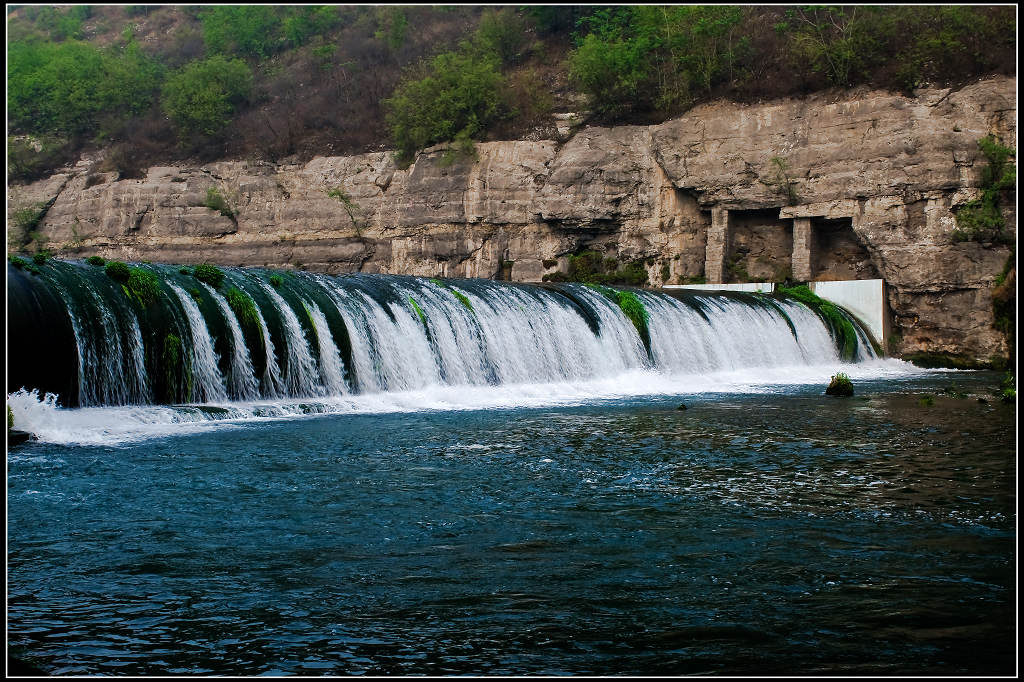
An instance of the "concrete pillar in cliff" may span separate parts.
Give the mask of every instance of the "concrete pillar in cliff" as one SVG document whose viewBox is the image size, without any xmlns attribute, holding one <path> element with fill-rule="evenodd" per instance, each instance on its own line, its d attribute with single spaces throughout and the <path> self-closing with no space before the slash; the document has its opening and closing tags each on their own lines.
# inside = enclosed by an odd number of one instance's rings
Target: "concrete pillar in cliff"
<svg viewBox="0 0 1024 682">
<path fill-rule="evenodd" d="M 723 283 L 724 268 L 729 237 L 728 222 L 728 210 L 717 206 L 711 209 L 711 225 L 708 230 L 706 245 L 705 276 L 708 283 Z"/>
<path fill-rule="evenodd" d="M 808 281 L 812 279 L 811 258 L 812 231 L 811 218 L 794 218 L 793 231 L 792 274 L 793 279 L 797 281 Z"/>
</svg>

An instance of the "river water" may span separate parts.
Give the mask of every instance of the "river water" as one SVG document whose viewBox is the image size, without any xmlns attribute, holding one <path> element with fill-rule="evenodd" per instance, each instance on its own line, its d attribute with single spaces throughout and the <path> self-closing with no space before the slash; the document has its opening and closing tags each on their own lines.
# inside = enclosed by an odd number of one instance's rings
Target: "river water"
<svg viewBox="0 0 1024 682">
<path fill-rule="evenodd" d="M 633 377 L 634 391 L 599 384 L 517 385 L 359 396 L 290 411 L 248 409 L 244 420 L 216 411 L 209 422 L 151 418 L 161 407 L 62 409 L 25 393 L 11 396 L 21 425 L 28 421 L 43 438 L 8 451 L 8 635 L 10 652 L 52 675 L 584 674 L 611 675 L 1013 675 L 1015 670 L 1015 410 L 990 395 L 1000 376 L 984 372 L 925 372 L 891 360 L 849 367 L 858 394 L 846 400 L 823 396 L 829 368 L 802 368 L 798 379 L 721 376 L 700 385 L 674 384 L 668 377 Z"/>
</svg>

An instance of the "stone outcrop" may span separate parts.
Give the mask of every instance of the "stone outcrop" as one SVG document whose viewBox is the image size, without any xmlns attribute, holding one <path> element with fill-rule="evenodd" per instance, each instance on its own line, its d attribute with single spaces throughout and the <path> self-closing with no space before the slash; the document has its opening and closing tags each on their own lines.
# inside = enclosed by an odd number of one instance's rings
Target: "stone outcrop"
<svg viewBox="0 0 1024 682">
<path fill-rule="evenodd" d="M 477 143 L 475 158 L 458 157 L 442 145 L 422 152 L 409 168 L 398 168 L 387 152 L 347 157 L 318 157 L 305 164 L 222 162 L 199 167 L 156 167 L 141 181 L 92 172 L 88 162 L 40 182 L 8 188 L 8 251 L 43 245 L 64 257 L 96 255 L 124 260 L 304 268 L 332 273 L 372 272 L 535 281 L 568 265 L 571 254 L 594 248 L 621 263 L 643 261 L 653 286 L 704 278 L 711 282 L 792 275 L 796 279 L 885 278 L 893 321 L 889 350 L 897 355 L 923 351 L 955 354 L 982 361 L 1008 353 L 1004 337 L 993 328 L 992 288 L 1011 252 L 1007 245 L 953 241 L 956 208 L 977 196 L 985 161 L 976 142 L 990 133 L 1015 149 L 1016 79 L 999 76 L 956 90 L 922 90 L 914 97 L 863 91 L 749 105 L 721 102 L 702 105 L 683 116 L 655 126 L 583 127 L 566 139 Z M 39 207 L 46 212 L 31 236 L 14 220 L 16 210 Z M 1015 192 L 1003 201 L 1009 230 L 1016 237 Z M 211 188 L 225 198 L 229 212 L 205 206 Z"/>
</svg>

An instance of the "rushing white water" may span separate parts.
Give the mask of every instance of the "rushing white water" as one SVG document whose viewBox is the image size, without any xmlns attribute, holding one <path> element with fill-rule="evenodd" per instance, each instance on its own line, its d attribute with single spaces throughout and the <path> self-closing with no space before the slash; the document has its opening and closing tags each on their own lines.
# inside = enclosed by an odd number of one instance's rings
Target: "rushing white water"
<svg viewBox="0 0 1024 682">
<path fill-rule="evenodd" d="M 349 392 L 344 379 L 344 369 L 338 348 L 334 341 L 326 318 L 320 308 L 313 302 L 304 300 L 303 304 L 308 312 L 314 325 L 319 348 L 320 370 L 321 381 L 327 395 L 343 395 Z"/>
<path fill-rule="evenodd" d="M 431 386 L 409 391 L 377 392 L 301 400 L 284 398 L 250 402 L 236 402 L 210 409 L 199 406 L 134 406 L 68 409 L 59 407 L 53 394 L 40 397 L 37 391 L 18 391 L 8 396 L 17 429 L 29 431 L 42 441 L 55 443 L 113 445 L 160 437 L 198 433 L 215 428 L 234 428 L 265 421 L 333 415 L 408 413 L 443 410 L 452 411 L 533 408 L 599 404 L 651 396 L 675 396 L 689 401 L 704 394 L 774 393 L 808 385 L 825 386 L 837 367 L 831 364 L 689 374 L 670 374 L 642 369 L 594 380 L 547 383 L 528 383 L 497 386 Z M 886 359 L 840 366 L 855 382 L 877 380 L 896 381 L 932 373 L 902 361 Z"/>
<path fill-rule="evenodd" d="M 89 415 L 105 415 L 121 425 L 95 425 L 97 441 L 122 438 L 119 434 L 171 432 L 182 424 L 223 424 L 306 413 L 342 413 L 429 409 L 483 409 L 566 404 L 629 397 L 820 382 L 841 369 L 852 377 L 867 369 L 905 372 L 907 367 L 877 362 L 866 338 L 861 338 L 857 363 L 844 362 L 826 324 L 808 306 L 770 297 L 701 294 L 673 296 L 641 289 L 627 295 L 608 288 L 569 284 L 551 288 L 473 280 L 426 280 L 408 277 L 354 275 L 347 277 L 294 273 L 272 287 L 265 272 L 232 270 L 228 281 L 249 290 L 262 331 L 262 349 L 248 348 L 242 327 L 221 291 L 204 283 L 201 307 L 181 285 L 194 287 L 188 273 L 152 266 L 172 292 L 139 315 L 101 273 L 69 267 L 62 280 L 53 282 L 72 319 L 80 377 L 79 405 L 112 405 L 93 412 L 62 413 L 66 424 L 82 420 L 81 429 L 93 434 Z M 165 343 L 168 334 L 180 335 L 191 387 L 185 398 L 196 403 L 217 403 L 216 410 L 193 406 L 116 407 L 152 401 L 146 372 L 170 382 L 162 399 L 173 396 L 173 370 L 158 348 L 146 348 L 144 343 Z M 647 314 L 646 333 L 642 334 L 621 308 L 636 295 Z M 35 406 L 50 414 L 59 407 L 36 398 Z M 215 350 L 227 348 L 223 365 Z"/>
<path fill-rule="evenodd" d="M 188 319 L 191 339 L 191 343 L 184 344 L 191 354 L 191 364 L 193 379 L 192 401 L 196 402 L 226 402 L 228 398 L 225 390 L 223 377 L 218 366 L 218 360 L 208 328 L 199 308 L 189 294 L 173 283 L 168 283 L 179 299 Z"/>
<path fill-rule="evenodd" d="M 230 370 L 228 377 L 231 396 L 236 399 L 246 401 L 259 399 L 259 382 L 254 375 L 251 357 L 245 342 L 241 328 L 236 316 L 230 307 L 225 297 L 221 295 L 208 284 L 202 283 L 206 291 L 217 304 L 228 324 L 232 339 L 232 354 Z"/>
</svg>

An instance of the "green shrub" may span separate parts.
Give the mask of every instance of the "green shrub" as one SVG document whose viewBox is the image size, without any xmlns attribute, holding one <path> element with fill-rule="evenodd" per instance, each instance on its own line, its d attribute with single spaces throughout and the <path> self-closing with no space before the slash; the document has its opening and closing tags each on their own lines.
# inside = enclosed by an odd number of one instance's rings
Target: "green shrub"
<svg viewBox="0 0 1024 682">
<path fill-rule="evenodd" d="M 24 269 L 28 264 L 28 262 L 21 258 L 15 255 L 9 255 L 8 259 L 12 266 L 18 269 Z"/>
<path fill-rule="evenodd" d="M 180 138 L 184 141 L 197 136 L 216 137 L 222 133 L 239 107 L 246 102 L 252 89 L 252 71 L 242 60 L 216 55 L 205 60 L 192 62 L 170 76 L 163 86 L 161 101 L 163 109 L 178 129 Z"/>
<path fill-rule="evenodd" d="M 529 46 L 529 35 L 525 21 L 514 8 L 505 7 L 500 9 L 490 8 L 484 11 L 477 29 L 473 36 L 474 46 L 484 54 L 497 56 L 501 63 L 506 66 L 517 63 Z"/>
<path fill-rule="evenodd" d="M 192 275 L 192 271 L 188 269 L 190 268 L 185 267 L 181 267 L 180 269 L 179 267 L 179 273 L 187 276 Z"/>
<path fill-rule="evenodd" d="M 80 135 L 98 132 L 103 122 L 108 126 L 141 114 L 149 108 L 159 87 L 162 72 L 158 62 L 148 57 L 133 43 L 124 49 L 102 48 L 74 41 L 56 44 L 35 40 L 10 42 L 8 46 L 8 117 L 13 130 L 37 133 L 59 133 L 69 135 Z"/>
<path fill-rule="evenodd" d="M 33 254 L 33 262 L 37 265 L 45 265 L 48 259 L 49 252 L 45 250 Z"/>
<path fill-rule="evenodd" d="M 156 274 L 140 268 L 131 268 L 127 282 L 127 287 L 138 299 L 144 305 L 148 305 L 156 301 L 160 293 L 160 288 Z"/>
<path fill-rule="evenodd" d="M 1016 180 L 1016 167 L 1009 159 L 1015 154 L 1014 150 L 998 143 L 992 135 L 980 139 L 977 144 L 989 163 L 982 169 L 982 180 L 981 184 L 982 196 L 963 205 L 955 214 L 957 226 L 952 235 L 953 242 L 974 241 L 991 241 L 999 243 L 1012 243 L 1013 237 L 1005 232 L 1006 223 L 1001 208 L 1001 195 L 1003 191 L 1014 187 Z"/>
<path fill-rule="evenodd" d="M 96 255 L 92 255 L 87 260 L 88 264 L 98 267 L 104 266 L 106 262 L 104 258 Z"/>
<path fill-rule="evenodd" d="M 208 264 L 201 264 L 194 267 L 193 276 L 200 281 L 210 285 L 214 288 L 219 288 L 225 278 L 225 274 L 218 267 Z"/>
<path fill-rule="evenodd" d="M 283 284 L 283 280 L 281 276 L 275 274 L 270 276 L 269 282 L 273 287 L 278 288 Z"/>
<path fill-rule="evenodd" d="M 1007 372 L 1004 377 L 1000 385 L 1000 398 L 1005 403 L 1010 403 L 1015 402 L 1016 395 L 1015 386 L 1015 378 L 1012 372 Z"/>
<path fill-rule="evenodd" d="M 131 270 L 125 263 L 118 261 L 111 261 L 106 264 L 105 271 L 107 275 L 116 281 L 123 283 L 127 283 L 131 274 Z"/>
<path fill-rule="evenodd" d="M 580 22 L 589 32 L 569 55 L 570 78 L 588 95 L 591 107 L 599 113 L 617 116 L 632 110 L 657 109 L 672 110 L 691 102 L 696 91 L 711 92 L 712 88 L 730 77 L 738 60 L 748 49 L 749 41 L 737 30 L 743 17 L 743 9 L 733 6 L 632 6 L 599 8 Z"/>
<path fill-rule="evenodd" d="M 199 14 L 202 30 L 203 39 L 209 53 L 214 54 L 234 54 L 247 57 L 264 58 L 284 47 L 283 41 L 278 37 L 281 21 L 278 8 L 271 5 L 237 5 L 235 6 L 212 6 L 204 8 Z"/>
<path fill-rule="evenodd" d="M 506 113 L 502 90 L 503 80 L 497 59 L 491 56 L 480 57 L 456 52 L 445 52 L 414 69 L 399 83 L 390 99 L 383 101 L 387 111 L 386 119 L 401 162 L 410 162 L 419 150 L 436 143 L 455 139 L 460 134 L 465 138 L 475 138 Z"/>
<path fill-rule="evenodd" d="M 825 391 L 826 395 L 833 396 L 849 397 L 853 395 L 854 391 L 852 383 L 849 378 L 845 373 L 838 373 L 832 377 L 829 384 Z"/>
<path fill-rule="evenodd" d="M 338 186 L 327 190 L 327 196 L 338 200 L 344 207 L 353 224 L 357 226 L 356 212 L 360 210 L 358 204 L 352 200 L 342 186 Z"/>
<path fill-rule="evenodd" d="M 218 188 L 214 187 L 210 187 L 207 191 L 206 198 L 204 205 L 208 208 L 218 211 L 223 216 L 233 219 L 236 215 L 220 192 Z"/>
</svg>

